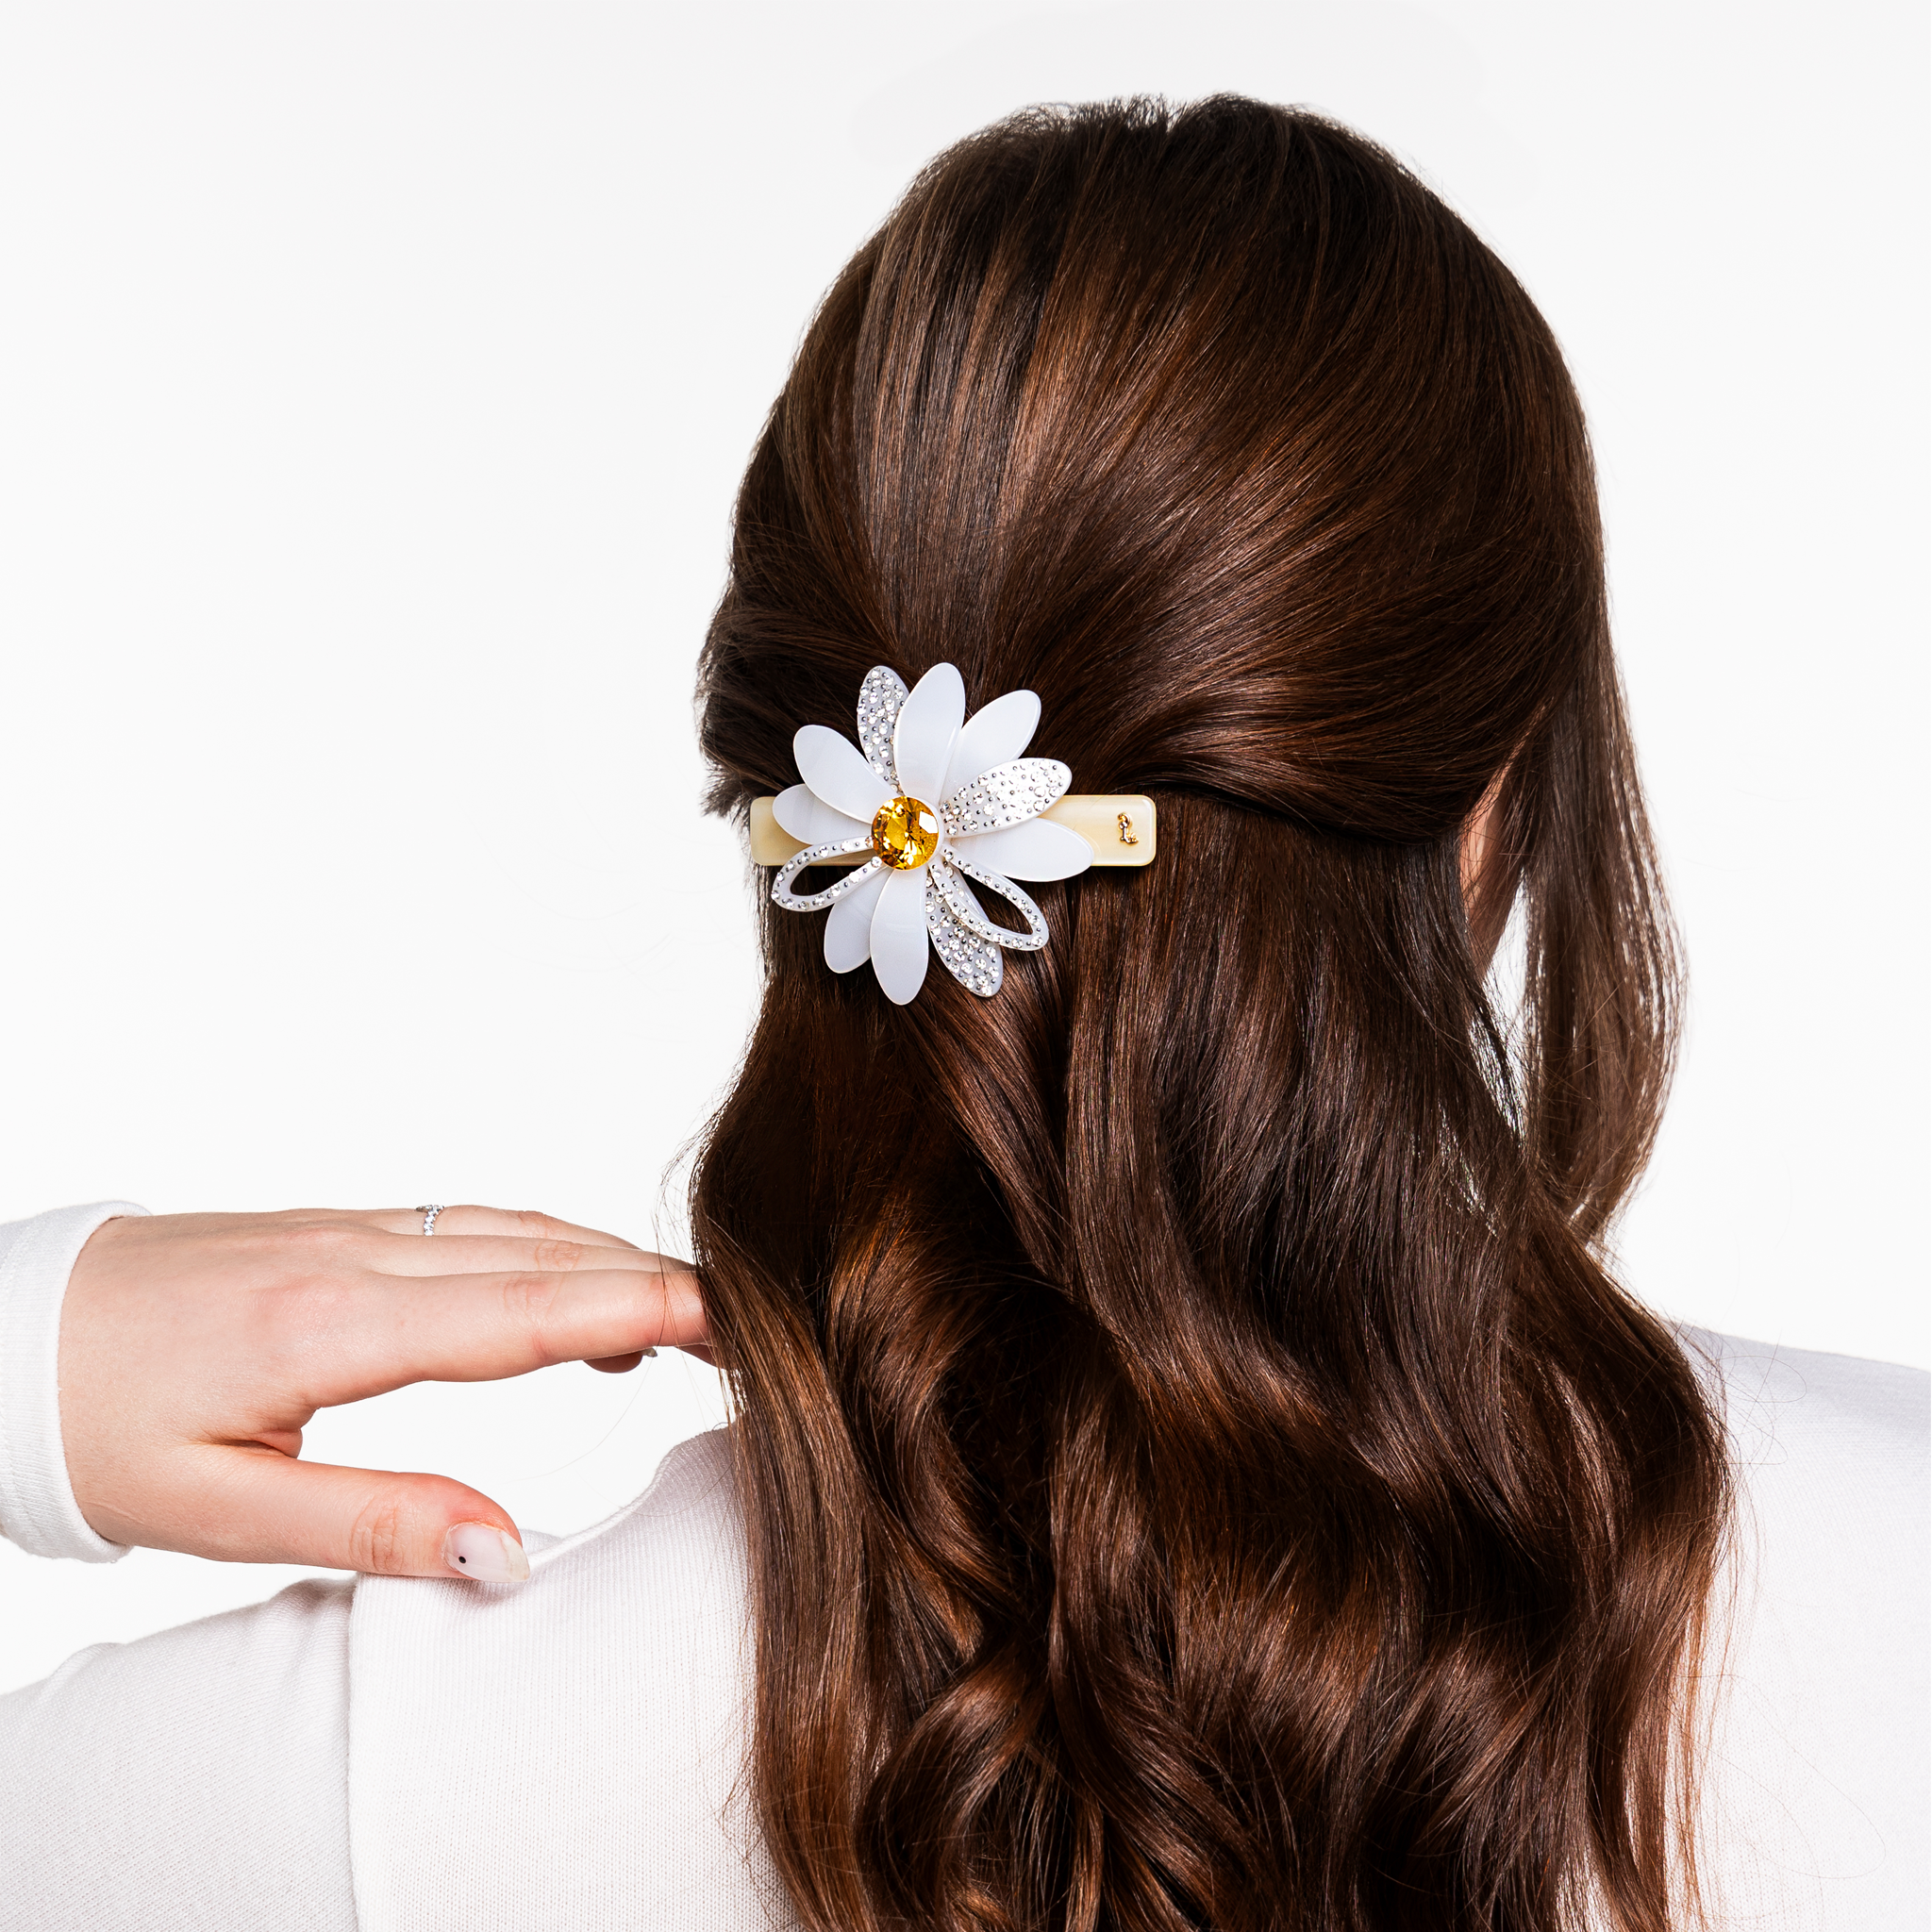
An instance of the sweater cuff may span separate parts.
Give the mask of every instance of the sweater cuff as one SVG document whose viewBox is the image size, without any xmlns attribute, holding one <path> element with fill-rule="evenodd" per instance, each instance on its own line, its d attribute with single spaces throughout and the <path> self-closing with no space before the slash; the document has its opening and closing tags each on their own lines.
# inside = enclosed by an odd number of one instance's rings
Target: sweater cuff
<svg viewBox="0 0 1932 1932">
<path fill-rule="evenodd" d="M 91 1529 L 75 1500 L 66 1464 L 60 1426 L 58 1367 L 60 1311 L 71 1271 L 85 1242 L 102 1224 L 114 1217 L 145 1215 L 148 1210 L 129 1202 L 107 1202 L 50 1211 L 32 1219 L 0 1226 L 0 1533 L 28 1554 L 108 1563 L 126 1554 L 126 1546 L 107 1541 Z"/>
</svg>

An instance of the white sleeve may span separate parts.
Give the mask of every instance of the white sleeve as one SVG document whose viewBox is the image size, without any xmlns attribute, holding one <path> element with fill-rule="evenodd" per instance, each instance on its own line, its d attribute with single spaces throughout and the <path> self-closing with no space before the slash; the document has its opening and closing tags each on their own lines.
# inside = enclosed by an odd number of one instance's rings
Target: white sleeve
<svg viewBox="0 0 1932 1932">
<path fill-rule="evenodd" d="M 69 1275 L 83 1246 L 95 1230 L 109 1218 L 145 1215 L 147 1209 L 127 1202 L 106 1202 L 54 1210 L 29 1220 L 0 1226 L 0 1534 L 29 1554 L 108 1563 L 125 1555 L 126 1547 L 105 1541 L 90 1527 L 75 1503 L 67 1471 L 60 1429 L 58 1358 L 60 1313 Z"/>
<path fill-rule="evenodd" d="M 355 1932 L 347 1818 L 347 1650 L 352 1582 L 305 1581 L 258 1605 L 124 1644 L 82 1650 L 44 1682 L 0 1698 L 0 1925 L 8 1932 L 143 1932 L 192 1925 L 199 1932 Z M 86 1241 L 105 1220 L 147 1211 L 130 1203 L 111 1202 L 58 1210 L 0 1228 L 0 1531 L 25 1552 L 111 1562 L 126 1551 L 96 1536 L 80 1513 L 67 1474 L 60 1426 L 58 1367 L 59 1313 L 71 1270 Z"/>
<path fill-rule="evenodd" d="M 347 1805 L 348 1628 L 353 1582 L 310 1579 L 263 1603 L 122 1645 L 102 1645 L 78 1653 L 46 1681 L 0 1699 L 0 1928 L 11 1932 L 356 1932 Z"/>
</svg>

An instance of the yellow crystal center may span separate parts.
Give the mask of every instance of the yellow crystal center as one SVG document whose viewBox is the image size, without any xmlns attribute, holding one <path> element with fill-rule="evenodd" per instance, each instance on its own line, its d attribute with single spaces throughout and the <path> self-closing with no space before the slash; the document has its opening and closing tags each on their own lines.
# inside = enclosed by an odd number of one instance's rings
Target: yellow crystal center
<svg viewBox="0 0 1932 1932">
<path fill-rule="evenodd" d="M 934 809 L 915 797 L 901 795 L 891 798 L 878 808 L 871 824 L 871 839 L 875 853 L 895 870 L 913 870 L 926 863 L 937 850 L 941 834 L 940 821 Z"/>
</svg>

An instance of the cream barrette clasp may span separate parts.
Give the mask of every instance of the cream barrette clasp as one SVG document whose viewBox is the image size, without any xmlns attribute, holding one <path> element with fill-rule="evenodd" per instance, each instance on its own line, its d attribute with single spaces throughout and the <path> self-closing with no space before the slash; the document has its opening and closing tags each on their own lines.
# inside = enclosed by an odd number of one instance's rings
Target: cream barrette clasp
<svg viewBox="0 0 1932 1932">
<path fill-rule="evenodd" d="M 837 731 L 808 724 L 795 734 L 792 750 L 803 783 L 752 806 L 752 858 L 780 867 L 771 893 L 774 904 L 791 911 L 828 909 L 824 956 L 834 972 L 849 972 L 870 959 L 883 991 L 896 1004 L 908 1004 L 924 981 L 930 943 L 956 979 L 978 995 L 991 996 L 1002 983 L 1005 950 L 1040 950 L 1050 937 L 1041 908 L 1014 881 L 1072 877 L 1093 864 L 1147 864 L 1156 852 L 1153 802 L 1141 796 L 1068 797 L 1071 771 L 1059 761 L 1023 756 L 1038 724 L 1041 703 L 1031 691 L 1010 691 L 966 719 L 963 680 L 955 665 L 936 664 L 910 691 L 889 667 L 874 667 L 862 681 L 858 709 L 858 747 Z M 798 897 L 790 889 L 800 872 L 817 864 L 857 868 L 822 892 Z M 999 893 L 1026 920 L 1024 932 L 991 923 L 968 881 Z"/>
</svg>

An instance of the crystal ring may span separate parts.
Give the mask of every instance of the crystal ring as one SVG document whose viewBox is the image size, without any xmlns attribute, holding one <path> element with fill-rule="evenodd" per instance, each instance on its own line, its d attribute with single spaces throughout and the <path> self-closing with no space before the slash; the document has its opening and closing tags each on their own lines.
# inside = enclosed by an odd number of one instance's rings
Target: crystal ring
<svg viewBox="0 0 1932 1932">
<path fill-rule="evenodd" d="M 436 1220 L 444 1209 L 443 1204 L 426 1204 L 416 1208 L 424 1217 L 422 1232 L 425 1237 L 433 1236 Z"/>
</svg>

